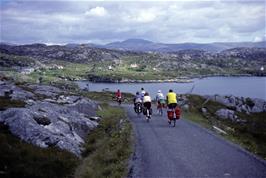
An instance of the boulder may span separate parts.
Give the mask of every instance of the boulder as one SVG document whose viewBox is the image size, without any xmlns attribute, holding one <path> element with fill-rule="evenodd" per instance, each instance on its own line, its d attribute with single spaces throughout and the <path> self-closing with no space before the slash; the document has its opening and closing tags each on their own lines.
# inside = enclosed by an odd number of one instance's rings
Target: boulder
<svg viewBox="0 0 266 178">
<path fill-rule="evenodd" d="M 204 115 L 205 114 L 207 113 L 207 109 L 203 107 L 202 109 L 201 107 L 201 111 Z"/>
<path fill-rule="evenodd" d="M 230 119 L 232 121 L 236 121 L 238 117 L 237 116 L 236 114 L 235 116 L 235 111 L 227 109 L 220 109 L 216 111 L 215 114 L 217 116 L 219 117 L 217 118 L 224 119 Z"/>
<path fill-rule="evenodd" d="M 78 156 L 80 156 L 82 151 L 82 145 L 87 134 L 98 125 L 98 120 L 89 119 L 96 115 L 96 110 L 98 107 L 98 105 L 92 101 L 84 98 L 80 98 L 75 96 L 69 96 L 68 104 L 61 104 L 49 102 L 44 100 L 42 101 L 38 101 L 26 100 L 31 104 L 26 105 L 26 108 L 10 108 L 4 111 L 0 112 L 0 122 L 2 122 L 9 127 L 11 133 L 25 141 L 32 144 L 42 147 L 56 146 L 56 147 L 67 150 L 73 153 Z"/>
<path fill-rule="evenodd" d="M 254 105 L 251 110 L 251 112 L 256 112 L 254 113 L 262 112 L 266 112 L 266 104 L 265 100 L 261 99 L 254 99 L 252 100 L 254 104 Z"/>
<path fill-rule="evenodd" d="M 189 106 L 190 105 L 186 104 L 182 106 L 182 110 L 187 111 L 189 111 Z"/>
</svg>

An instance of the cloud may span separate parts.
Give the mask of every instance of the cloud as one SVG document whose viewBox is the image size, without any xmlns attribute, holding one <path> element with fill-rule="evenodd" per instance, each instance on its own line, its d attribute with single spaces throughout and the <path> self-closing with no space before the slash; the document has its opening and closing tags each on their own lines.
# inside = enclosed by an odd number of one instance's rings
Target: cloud
<svg viewBox="0 0 266 178">
<path fill-rule="evenodd" d="M 256 37 L 262 37 L 265 33 L 265 2 L 244 2 L 228 0 L 226 1 L 201 1 L 197 2 L 193 1 L 163 2 L 131 2 L 111 1 L 107 2 L 69 1 L 12 1 L 1 4 L 1 41 L 20 43 L 38 42 L 61 43 L 75 42 L 78 43 L 95 42 L 106 43 L 118 40 L 124 40 L 130 38 L 143 38 L 149 40 L 166 43 L 195 42 L 203 43 L 219 41 L 254 41 Z"/>
<path fill-rule="evenodd" d="M 259 42 L 266 41 L 266 35 L 262 36 L 256 36 L 253 41 L 254 42 Z"/>
<path fill-rule="evenodd" d="M 90 16 L 97 16 L 102 17 L 108 14 L 107 13 L 107 12 L 104 7 L 100 7 L 96 6 L 98 7 L 93 8 L 88 11 L 85 12 L 85 15 Z"/>
<path fill-rule="evenodd" d="M 140 11 L 135 14 L 131 14 L 127 16 L 124 17 L 125 21 L 130 22 L 148 23 L 154 21 L 156 18 L 156 14 L 151 10 L 142 10 Z"/>
</svg>

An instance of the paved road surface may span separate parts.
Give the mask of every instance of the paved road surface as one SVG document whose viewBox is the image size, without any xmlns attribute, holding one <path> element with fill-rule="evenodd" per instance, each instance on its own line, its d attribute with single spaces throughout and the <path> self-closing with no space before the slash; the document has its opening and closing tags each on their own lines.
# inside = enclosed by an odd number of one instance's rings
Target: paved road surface
<svg viewBox="0 0 266 178">
<path fill-rule="evenodd" d="M 166 178 L 176 177 L 201 178 L 207 177 L 216 178 L 220 177 L 253 178 L 266 178 L 266 166 L 265 162 L 260 161 L 250 154 L 244 151 L 237 146 L 228 142 L 206 130 L 190 122 L 183 119 L 179 120 L 176 127 L 169 127 L 169 126 L 166 120 L 166 116 L 162 117 L 154 114 L 152 119 L 149 124 L 145 121 L 143 116 L 138 116 L 133 110 L 132 106 L 124 105 L 129 117 L 133 124 L 136 140 L 136 147 L 134 157 L 133 155 L 132 168 L 129 177 Z"/>
</svg>

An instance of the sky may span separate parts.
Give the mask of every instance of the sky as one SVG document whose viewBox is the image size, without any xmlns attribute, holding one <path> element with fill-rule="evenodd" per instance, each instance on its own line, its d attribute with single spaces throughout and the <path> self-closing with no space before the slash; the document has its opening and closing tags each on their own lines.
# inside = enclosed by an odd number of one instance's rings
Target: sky
<svg viewBox="0 0 266 178">
<path fill-rule="evenodd" d="M 169 43 L 178 43 L 191 42 L 200 43 L 223 42 L 257 42 L 265 40 L 266 8 L 265 0 L 252 1 L 244 0 L 229 0 L 195 1 L 191 0 L 181 1 L 176 0 L 168 1 L 117 1 L 119 0 L 105 1 L 100 0 L 96 1 L 80 0 L 81 1 L 68 0 L 31 0 L 0 0 L 1 9 L 0 28 L 1 42 L 6 42 L 19 44 L 32 43 L 60 44 L 73 43 L 91 43 L 104 44 L 116 41 L 122 41 L 131 38 L 140 38 L 156 42 Z"/>
</svg>

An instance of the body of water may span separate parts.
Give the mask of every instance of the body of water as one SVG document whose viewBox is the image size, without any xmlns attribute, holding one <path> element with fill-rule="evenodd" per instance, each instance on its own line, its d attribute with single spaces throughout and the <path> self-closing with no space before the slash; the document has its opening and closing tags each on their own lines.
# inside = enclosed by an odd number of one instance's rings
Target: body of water
<svg viewBox="0 0 266 178">
<path fill-rule="evenodd" d="M 142 87 L 154 98 L 158 90 L 162 90 L 165 95 L 171 88 L 175 92 L 179 94 L 183 94 L 192 92 L 193 94 L 208 95 L 212 95 L 216 94 L 223 95 L 230 95 L 247 97 L 256 98 L 260 98 L 266 100 L 266 77 L 211 77 L 207 78 L 199 79 L 194 79 L 192 83 L 93 83 L 85 81 L 81 81 L 77 82 L 79 87 L 83 89 L 87 87 L 91 91 L 101 91 L 105 89 L 112 91 L 119 89 L 123 92 L 127 92 L 135 94 L 137 90 L 140 91 Z"/>
</svg>

